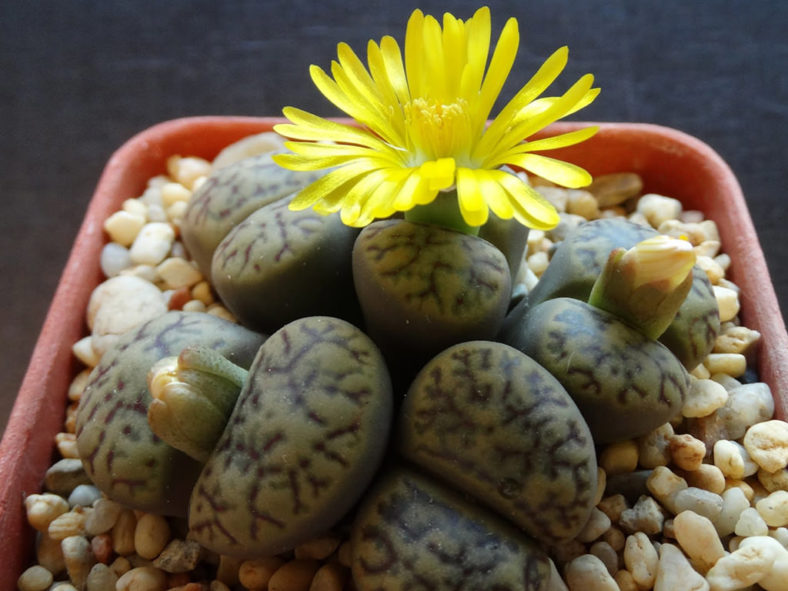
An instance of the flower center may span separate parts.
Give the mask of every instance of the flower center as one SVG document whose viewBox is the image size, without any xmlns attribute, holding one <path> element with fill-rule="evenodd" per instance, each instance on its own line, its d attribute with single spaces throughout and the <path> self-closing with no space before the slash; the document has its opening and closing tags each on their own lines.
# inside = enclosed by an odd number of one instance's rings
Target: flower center
<svg viewBox="0 0 788 591">
<path fill-rule="evenodd" d="M 448 157 L 465 160 L 471 149 L 472 124 L 467 101 L 458 97 L 453 103 L 443 104 L 432 98 L 415 98 L 404 105 L 405 121 L 416 161 L 412 164 Z"/>
</svg>

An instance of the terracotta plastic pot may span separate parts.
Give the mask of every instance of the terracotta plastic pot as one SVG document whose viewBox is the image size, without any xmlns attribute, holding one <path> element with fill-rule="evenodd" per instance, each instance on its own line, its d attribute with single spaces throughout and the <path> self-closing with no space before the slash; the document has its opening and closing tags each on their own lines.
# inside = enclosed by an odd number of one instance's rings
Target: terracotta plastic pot
<svg viewBox="0 0 788 591">
<path fill-rule="evenodd" d="M 280 119 L 237 117 L 198 117 L 173 120 L 154 126 L 131 139 L 113 155 L 106 166 L 77 237 L 41 333 L 0 446 L 0 572 L 0 588 L 11 589 L 32 555 L 33 533 L 26 521 L 23 503 L 24 496 L 38 491 L 55 452 L 54 436 L 62 430 L 68 385 L 79 368 L 71 352 L 71 345 L 86 334 L 84 313 L 91 291 L 102 279 L 99 266 L 100 252 L 106 240 L 102 228 L 104 220 L 126 200 L 140 195 L 150 177 L 165 172 L 165 163 L 170 154 L 194 155 L 212 159 L 223 147 L 247 135 L 270 129 Z M 778 418 L 788 419 L 788 337 L 762 252 L 738 182 L 724 161 L 708 145 L 679 131 L 647 124 L 602 123 L 600 132 L 586 143 L 550 153 L 557 157 L 577 163 L 595 175 L 630 170 L 643 176 L 645 190 L 679 198 L 687 209 L 699 209 L 718 224 L 724 248 L 733 261 L 728 275 L 741 289 L 741 316 L 745 325 L 763 333 L 758 369 L 761 379 L 769 383 L 774 393 Z M 545 136 L 569 131 L 587 123 L 559 123 L 549 128 Z"/>
</svg>

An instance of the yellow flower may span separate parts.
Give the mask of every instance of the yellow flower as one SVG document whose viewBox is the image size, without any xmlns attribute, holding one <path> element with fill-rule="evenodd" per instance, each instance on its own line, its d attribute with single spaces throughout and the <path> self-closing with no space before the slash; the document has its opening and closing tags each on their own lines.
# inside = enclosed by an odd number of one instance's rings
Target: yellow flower
<svg viewBox="0 0 788 591">
<path fill-rule="evenodd" d="M 290 205 L 293 210 L 311 207 L 322 213 L 340 212 L 344 224 L 363 227 L 371 221 L 432 203 L 440 193 L 455 190 L 460 212 L 465 223 L 473 228 L 485 224 L 490 210 L 503 219 L 514 219 L 531 228 L 548 229 L 557 224 L 558 215 L 553 206 L 506 166 L 518 167 L 566 187 L 577 188 L 591 183 L 591 176 L 581 167 L 533 153 L 576 144 L 594 135 L 595 126 L 531 142 L 524 140 L 551 123 L 591 103 L 600 91 L 592 87 L 593 75 L 584 75 L 561 96 L 538 98 L 563 70 L 569 54 L 566 46 L 556 51 L 487 126 L 491 110 L 511 69 L 519 43 L 518 22 L 512 17 L 505 24 L 488 64 L 491 32 L 489 8 L 483 7 L 465 22 L 445 13 L 442 27 L 435 18 L 414 10 L 407 25 L 404 58 L 396 41 L 388 36 L 367 45 L 367 68 L 345 42 L 338 45 L 338 61 L 332 62 L 331 76 L 314 64 L 309 71 L 318 89 L 334 104 L 361 125 L 353 126 L 326 119 L 290 106 L 282 111 L 291 123 L 274 126 L 277 132 L 296 141 L 286 142 L 292 153 L 274 157 L 281 166 L 294 170 L 334 169 L 299 193 Z"/>
</svg>

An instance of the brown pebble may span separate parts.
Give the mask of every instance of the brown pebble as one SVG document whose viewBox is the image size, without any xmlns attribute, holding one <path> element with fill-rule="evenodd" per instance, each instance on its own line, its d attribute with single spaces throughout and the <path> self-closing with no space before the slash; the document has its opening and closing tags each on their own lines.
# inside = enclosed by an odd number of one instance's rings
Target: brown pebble
<svg viewBox="0 0 788 591">
<path fill-rule="evenodd" d="M 182 310 L 184 305 L 185 304 L 192 299 L 190 289 L 187 287 L 182 287 L 173 291 L 168 302 L 168 308 L 170 311 L 175 310 Z"/>
<path fill-rule="evenodd" d="M 268 584 L 268 591 L 309 591 L 310 586 L 315 574 L 320 566 L 319 562 L 315 560 L 297 559 L 286 563 L 273 574 Z"/>
<path fill-rule="evenodd" d="M 315 574 L 308 591 L 342 591 L 349 575 L 348 569 L 337 563 L 330 563 L 322 565 Z"/>
<path fill-rule="evenodd" d="M 600 207 L 610 207 L 622 203 L 628 199 L 640 194 L 643 188 L 642 180 L 639 175 L 632 173 L 612 173 L 614 174 L 601 175 L 597 176 L 592 183 L 585 189 L 594 195 L 598 202 Z"/>
<path fill-rule="evenodd" d="M 94 536 L 91 540 L 91 549 L 98 562 L 108 565 L 113 555 L 112 540 L 111 535 L 105 533 Z"/>
</svg>

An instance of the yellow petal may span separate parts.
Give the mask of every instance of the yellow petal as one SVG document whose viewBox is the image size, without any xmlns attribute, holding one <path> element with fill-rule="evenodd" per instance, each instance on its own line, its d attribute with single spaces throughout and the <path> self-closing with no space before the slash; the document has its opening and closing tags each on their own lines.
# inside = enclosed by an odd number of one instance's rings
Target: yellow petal
<svg viewBox="0 0 788 591">
<path fill-rule="evenodd" d="M 455 181 L 455 160 L 452 158 L 443 158 L 423 163 L 420 168 L 420 175 L 427 183 L 430 189 L 436 191 L 445 189 L 453 185 Z"/>
<path fill-rule="evenodd" d="M 507 154 L 513 154 L 529 152 L 551 150 L 570 146 L 584 141 L 595 135 L 599 128 L 598 126 L 589 126 L 578 130 L 532 141 L 527 141 L 520 144 L 511 149 Z M 505 161 L 500 164 L 505 163 L 506 154 L 501 158 Z"/>
<path fill-rule="evenodd" d="M 464 220 L 468 225 L 477 227 L 483 225 L 487 220 L 489 216 L 489 209 L 482 193 L 481 188 L 474 170 L 466 168 L 459 168 L 457 171 L 457 194 L 460 211 Z"/>
<path fill-rule="evenodd" d="M 514 62 L 519 44 L 519 34 L 517 20 L 511 17 L 505 25 L 494 50 L 488 70 L 481 87 L 478 111 L 478 116 L 484 119 L 487 118 L 504 84 Z"/>
<path fill-rule="evenodd" d="M 344 185 L 360 176 L 369 172 L 366 168 L 349 165 L 334 170 L 325 175 L 303 189 L 298 194 L 291 202 L 289 207 L 293 210 L 299 210 L 306 209 Z"/>
<path fill-rule="evenodd" d="M 408 102 L 411 97 L 407 82 L 404 66 L 400 49 L 396 41 L 391 37 L 387 36 L 382 39 L 380 47 L 386 72 L 398 98 L 400 104 L 404 104 Z"/>
<path fill-rule="evenodd" d="M 591 175 L 581 167 L 559 160 L 535 154 L 526 153 L 512 156 L 508 159 L 508 163 L 522 168 L 550 181 L 565 187 L 577 188 L 589 185 L 592 181 Z"/>
<path fill-rule="evenodd" d="M 474 16 L 466 24 L 466 56 L 467 62 L 461 75 L 460 88 L 460 96 L 467 97 L 478 95 L 483 80 L 489 52 L 490 38 L 490 17 L 489 10 L 484 7 L 478 10 Z M 480 114 L 481 119 L 486 119 L 486 115 Z"/>
<path fill-rule="evenodd" d="M 510 195 L 510 202 L 514 211 L 514 217 L 522 224 L 534 229 L 549 230 L 556 226 L 560 218 L 554 206 L 543 197 L 534 189 L 526 184 L 520 179 L 514 175 L 503 171 L 497 171 L 496 178 L 498 184 Z"/>
<path fill-rule="evenodd" d="M 496 174 L 503 171 L 492 171 L 479 169 L 475 172 L 480 191 L 490 209 L 501 219 L 511 219 L 514 212 L 508 193 L 503 188 L 496 179 Z"/>
<path fill-rule="evenodd" d="M 364 146 L 378 150 L 389 149 L 386 144 L 366 130 L 329 120 L 323 118 L 293 107 L 285 107 L 282 112 L 293 124 L 279 124 L 274 126 L 274 131 L 286 137 L 299 140 L 344 142 Z"/>
<path fill-rule="evenodd" d="M 424 14 L 418 9 L 412 13 L 407 25 L 405 41 L 405 70 L 411 97 L 419 97 L 424 95 L 424 86 L 422 82 L 422 70 L 421 66 L 423 59 L 423 32 Z"/>
</svg>

